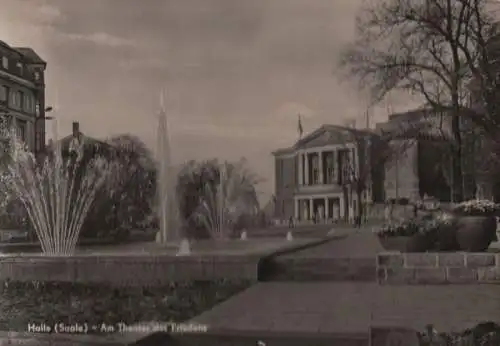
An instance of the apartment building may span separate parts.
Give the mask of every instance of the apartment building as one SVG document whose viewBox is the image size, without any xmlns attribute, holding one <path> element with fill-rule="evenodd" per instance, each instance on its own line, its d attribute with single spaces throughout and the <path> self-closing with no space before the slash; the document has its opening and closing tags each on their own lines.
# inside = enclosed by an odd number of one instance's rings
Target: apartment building
<svg viewBox="0 0 500 346">
<path fill-rule="evenodd" d="M 30 150 L 37 153 L 45 148 L 45 88 L 44 75 L 46 68 L 46 63 L 33 49 L 25 47 L 12 47 L 0 40 L 0 117 L 5 120 L 16 129 L 16 133 L 27 145 Z"/>
</svg>

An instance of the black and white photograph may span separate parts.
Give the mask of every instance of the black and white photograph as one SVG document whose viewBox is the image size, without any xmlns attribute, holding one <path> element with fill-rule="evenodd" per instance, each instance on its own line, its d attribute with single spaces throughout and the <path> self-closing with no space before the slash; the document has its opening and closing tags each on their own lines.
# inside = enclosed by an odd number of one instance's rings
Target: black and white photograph
<svg viewBox="0 0 500 346">
<path fill-rule="evenodd" d="M 0 345 L 123 346 L 500 346 L 500 0 L 0 0 Z"/>
</svg>

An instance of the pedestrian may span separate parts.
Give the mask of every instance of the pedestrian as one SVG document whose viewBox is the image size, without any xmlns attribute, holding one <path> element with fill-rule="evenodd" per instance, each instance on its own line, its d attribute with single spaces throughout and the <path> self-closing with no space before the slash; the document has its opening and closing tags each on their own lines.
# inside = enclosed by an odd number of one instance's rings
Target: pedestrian
<svg viewBox="0 0 500 346">
<path fill-rule="evenodd" d="M 391 207 L 389 203 L 389 201 L 386 201 L 384 212 L 384 216 L 385 222 L 390 222 L 391 216 Z"/>
<path fill-rule="evenodd" d="M 294 220 L 292 216 L 290 216 L 289 221 L 289 228 L 294 228 Z"/>
</svg>

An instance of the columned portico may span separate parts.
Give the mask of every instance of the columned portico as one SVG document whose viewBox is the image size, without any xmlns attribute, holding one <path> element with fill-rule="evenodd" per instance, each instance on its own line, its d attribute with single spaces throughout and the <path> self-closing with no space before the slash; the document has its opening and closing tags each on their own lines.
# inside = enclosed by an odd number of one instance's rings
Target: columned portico
<svg viewBox="0 0 500 346">
<path fill-rule="evenodd" d="M 320 222 L 328 222 L 342 219 L 344 214 L 345 207 L 344 203 L 344 199 L 341 193 L 332 193 L 334 194 L 323 195 L 297 196 L 295 199 L 295 216 L 296 220 L 304 222 L 304 221 L 309 222 L 315 221 Z"/>
<path fill-rule="evenodd" d="M 359 164 L 356 163 L 357 157 L 357 153 L 355 153 L 355 145 L 350 143 L 345 144 L 329 145 L 317 148 L 312 148 L 302 149 L 296 152 L 297 162 L 297 187 L 316 185 L 333 185 L 337 183 L 341 169 L 339 160 L 340 154 L 345 152 L 350 163 L 354 163 L 356 174 L 359 174 Z M 345 164 L 345 158 L 341 165 Z"/>
</svg>

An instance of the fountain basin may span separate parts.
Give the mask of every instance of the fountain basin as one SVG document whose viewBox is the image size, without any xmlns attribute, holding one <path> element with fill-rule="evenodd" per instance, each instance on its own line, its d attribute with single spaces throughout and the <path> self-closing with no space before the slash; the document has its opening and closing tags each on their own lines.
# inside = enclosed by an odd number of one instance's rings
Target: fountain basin
<svg viewBox="0 0 500 346">
<path fill-rule="evenodd" d="M 290 242 L 283 239 L 272 238 L 245 241 L 233 240 L 223 242 L 203 241 L 193 243 L 191 256 L 176 256 L 177 248 L 166 247 L 155 243 L 129 244 L 121 246 L 80 249 L 72 256 L 52 256 L 39 253 L 21 253 L 4 255 L 0 264 L 0 278 L 23 282 L 36 281 L 43 282 L 48 281 L 108 284 L 121 287 L 166 284 L 171 281 L 233 279 L 258 280 L 261 260 L 274 254 L 294 250 L 298 248 L 317 244 L 325 240 L 311 239 L 297 239 Z"/>
</svg>

